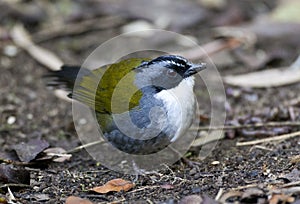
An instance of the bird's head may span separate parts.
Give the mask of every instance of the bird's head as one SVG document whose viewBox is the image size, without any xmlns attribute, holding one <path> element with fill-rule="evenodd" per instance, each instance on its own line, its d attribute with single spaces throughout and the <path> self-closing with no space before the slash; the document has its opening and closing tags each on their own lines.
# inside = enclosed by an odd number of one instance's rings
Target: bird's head
<svg viewBox="0 0 300 204">
<path fill-rule="evenodd" d="M 154 86 L 159 89 L 171 89 L 176 87 L 184 80 L 193 80 L 193 75 L 206 68 L 205 63 L 195 64 L 191 63 L 186 59 L 180 56 L 172 55 L 164 55 L 147 62 L 143 62 L 140 66 L 136 68 L 137 74 L 135 82 L 139 87 L 148 86 Z"/>
</svg>

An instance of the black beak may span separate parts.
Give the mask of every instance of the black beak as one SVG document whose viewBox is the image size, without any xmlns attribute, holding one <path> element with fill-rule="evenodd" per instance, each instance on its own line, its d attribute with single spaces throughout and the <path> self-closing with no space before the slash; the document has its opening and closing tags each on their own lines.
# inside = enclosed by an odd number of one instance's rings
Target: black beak
<svg viewBox="0 0 300 204">
<path fill-rule="evenodd" d="M 199 64 L 191 64 L 190 68 L 187 69 L 184 74 L 184 78 L 191 76 L 197 73 L 202 70 L 206 69 L 206 63 L 201 63 Z"/>
</svg>

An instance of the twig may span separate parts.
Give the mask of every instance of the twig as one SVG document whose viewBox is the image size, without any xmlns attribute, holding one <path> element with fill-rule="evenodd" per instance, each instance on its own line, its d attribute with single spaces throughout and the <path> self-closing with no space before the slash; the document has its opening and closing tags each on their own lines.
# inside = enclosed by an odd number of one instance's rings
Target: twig
<svg viewBox="0 0 300 204">
<path fill-rule="evenodd" d="M 54 53 L 39 46 L 33 43 L 30 35 L 25 28 L 21 25 L 17 25 L 12 29 L 11 34 L 12 38 L 15 44 L 25 50 L 36 60 L 43 65 L 52 70 L 59 70 L 63 63 L 61 59 L 57 57 Z"/>
<path fill-rule="evenodd" d="M 271 149 L 260 145 L 256 145 L 252 147 L 251 147 L 249 151 L 251 152 L 252 150 L 256 148 L 259 149 L 270 151 L 274 151 Z"/>
<path fill-rule="evenodd" d="M 27 188 L 32 188 L 32 186 L 25 184 L 10 183 L 2 185 L 1 184 L 0 188 L 12 187 Z"/>
<path fill-rule="evenodd" d="M 293 182 L 282 185 L 282 187 L 288 187 L 300 185 L 300 181 L 296 181 L 294 182 Z"/>
<path fill-rule="evenodd" d="M 290 121 L 286 122 L 274 122 L 262 123 L 250 124 L 234 126 L 213 126 L 195 127 L 191 127 L 190 130 L 192 131 L 196 131 L 201 130 L 199 131 L 212 130 L 227 130 L 238 129 L 249 128 L 266 127 L 272 127 L 289 126 L 300 126 L 300 121 L 292 122 L 294 121 Z"/>
<path fill-rule="evenodd" d="M 295 132 L 291 133 L 278 136 L 262 139 L 252 141 L 244 142 L 238 142 L 237 141 L 236 146 L 238 146 L 255 145 L 260 143 L 264 143 L 266 142 L 282 140 L 289 139 L 291 138 L 300 136 L 300 131 Z"/>
<path fill-rule="evenodd" d="M 220 188 L 215 198 L 215 200 L 217 200 L 218 201 L 221 197 L 224 191 L 224 189 L 222 188 Z"/>
<path fill-rule="evenodd" d="M 300 96 L 293 99 L 289 100 L 283 104 L 286 106 L 294 106 L 300 104 Z"/>
<path fill-rule="evenodd" d="M 239 186 L 235 188 L 231 188 L 232 191 L 236 191 L 249 188 L 257 187 L 259 184 L 250 184 L 243 186 Z"/>
<path fill-rule="evenodd" d="M 52 52 L 35 44 L 32 40 L 30 35 L 25 28 L 21 25 L 17 25 L 12 29 L 11 34 L 12 38 L 15 44 L 26 51 L 30 56 L 38 62 L 46 67 L 51 70 L 59 70 L 60 68 L 63 64 L 62 60 L 58 57 Z M 62 90 L 56 90 L 55 93 L 57 97 L 70 102 L 71 100 L 67 97 L 68 93 L 66 91 Z"/>
<path fill-rule="evenodd" d="M 0 163 L 11 164 L 18 166 L 30 166 L 35 164 L 32 162 L 23 162 L 10 160 L 6 159 L 0 158 Z"/>
<path fill-rule="evenodd" d="M 15 202 L 12 202 L 16 200 L 12 192 L 8 186 L 7 188 L 9 195 L 8 203 L 13 203 Z"/>
<path fill-rule="evenodd" d="M 145 186 L 138 189 L 133 190 L 128 192 L 129 193 L 133 193 L 147 189 L 152 189 L 161 187 L 157 185 L 156 185 L 154 186 Z"/>
<path fill-rule="evenodd" d="M 106 143 L 106 141 L 104 141 L 98 140 L 100 141 L 96 141 L 82 145 L 72 149 L 65 152 L 65 154 L 68 154 L 80 151 L 86 148 L 99 144 Z"/>
</svg>

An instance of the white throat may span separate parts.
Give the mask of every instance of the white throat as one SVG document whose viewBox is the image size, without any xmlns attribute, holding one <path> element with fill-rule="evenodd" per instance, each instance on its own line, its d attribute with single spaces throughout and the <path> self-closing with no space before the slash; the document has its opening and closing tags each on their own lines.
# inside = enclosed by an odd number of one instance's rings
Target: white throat
<svg viewBox="0 0 300 204">
<path fill-rule="evenodd" d="M 162 100 L 164 104 L 164 108 L 166 109 L 168 120 L 168 130 L 170 133 L 172 138 L 170 138 L 172 142 L 185 133 L 191 125 L 194 118 L 196 105 L 195 102 L 195 96 L 193 91 L 194 83 L 194 77 L 192 76 L 182 80 L 179 85 L 174 88 L 167 90 L 163 90 L 156 94 L 155 97 Z"/>
</svg>

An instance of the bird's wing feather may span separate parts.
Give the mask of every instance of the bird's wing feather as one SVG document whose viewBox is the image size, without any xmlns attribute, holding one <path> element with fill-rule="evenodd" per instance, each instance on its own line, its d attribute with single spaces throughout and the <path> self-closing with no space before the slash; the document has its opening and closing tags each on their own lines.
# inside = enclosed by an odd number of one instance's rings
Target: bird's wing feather
<svg viewBox="0 0 300 204">
<path fill-rule="evenodd" d="M 108 114 L 115 113 L 121 113 L 139 105 L 139 101 L 142 96 L 142 92 L 135 86 L 134 82 L 135 78 L 135 74 L 134 69 L 140 65 L 144 61 L 149 61 L 149 59 L 139 58 L 134 58 L 132 59 L 124 60 L 120 62 L 102 67 L 94 70 L 90 72 L 91 74 L 83 76 L 79 82 L 75 84 L 72 95 L 73 98 L 87 105 L 93 109 L 100 113 Z M 121 80 L 126 78 L 125 82 Z M 114 104 L 118 104 L 115 108 Z"/>
</svg>

